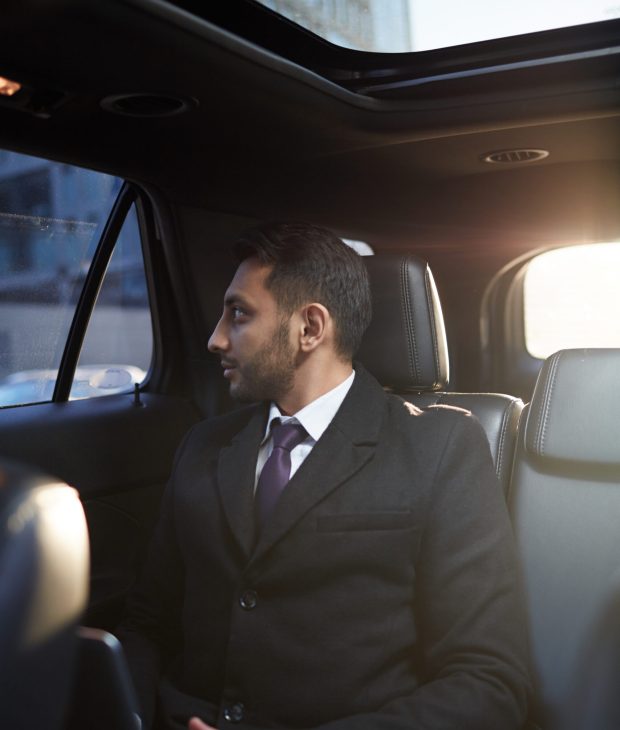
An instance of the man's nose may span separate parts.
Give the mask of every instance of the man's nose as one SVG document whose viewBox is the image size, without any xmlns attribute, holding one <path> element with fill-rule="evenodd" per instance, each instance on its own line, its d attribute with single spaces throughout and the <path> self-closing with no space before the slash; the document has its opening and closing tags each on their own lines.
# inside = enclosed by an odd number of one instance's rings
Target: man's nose
<svg viewBox="0 0 620 730">
<path fill-rule="evenodd" d="M 228 346 L 228 339 L 225 332 L 224 322 L 223 321 L 224 317 L 222 315 L 208 341 L 208 351 L 215 353 L 225 351 Z"/>
</svg>

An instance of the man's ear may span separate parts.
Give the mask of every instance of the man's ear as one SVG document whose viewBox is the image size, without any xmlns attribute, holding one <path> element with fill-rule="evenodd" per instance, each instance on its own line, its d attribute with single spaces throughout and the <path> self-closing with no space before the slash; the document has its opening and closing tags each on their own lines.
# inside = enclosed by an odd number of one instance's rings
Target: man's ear
<svg viewBox="0 0 620 730">
<path fill-rule="evenodd" d="M 331 317 L 328 310 L 322 305 L 318 303 L 311 303 L 304 306 L 300 312 L 302 323 L 302 328 L 300 340 L 300 347 L 303 352 L 310 352 L 323 342 L 327 334 L 331 327 Z"/>
</svg>

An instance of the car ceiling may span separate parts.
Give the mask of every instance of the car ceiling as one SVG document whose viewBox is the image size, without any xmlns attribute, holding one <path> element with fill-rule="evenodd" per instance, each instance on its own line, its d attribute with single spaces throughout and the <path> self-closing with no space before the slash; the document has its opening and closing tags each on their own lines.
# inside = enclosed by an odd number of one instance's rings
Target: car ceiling
<svg viewBox="0 0 620 730">
<path fill-rule="evenodd" d="M 466 241 L 466 230 L 486 230 L 486 247 L 502 233 L 504 240 L 535 234 L 538 240 L 605 238 L 620 235 L 620 89 L 617 56 L 577 61 L 553 70 L 537 68 L 422 86 L 406 100 L 369 98 L 348 91 L 159 0 L 77 1 L 27 0 L 3 9 L 3 40 L 0 49 L 0 73 L 38 89 L 62 92 L 63 100 L 47 119 L 0 106 L 0 146 L 91 167 L 154 186 L 179 204 L 259 217 L 305 217 L 372 236 L 393 231 L 395 247 L 411 227 L 446 228 Z M 185 114 L 158 119 L 140 119 L 112 114 L 99 105 L 104 97 L 135 92 L 170 94 L 196 101 L 197 106 Z M 484 164 L 480 158 L 486 152 L 517 147 L 549 149 L 548 159 L 519 167 Z"/>
</svg>

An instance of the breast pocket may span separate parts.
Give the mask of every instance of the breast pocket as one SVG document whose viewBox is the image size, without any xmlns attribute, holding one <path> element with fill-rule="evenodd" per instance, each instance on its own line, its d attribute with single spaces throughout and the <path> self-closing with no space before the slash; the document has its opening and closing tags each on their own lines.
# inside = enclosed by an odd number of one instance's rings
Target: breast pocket
<svg viewBox="0 0 620 730">
<path fill-rule="evenodd" d="M 392 511 L 388 512 L 382 512 L 347 514 L 325 515 L 317 517 L 316 524 L 316 531 L 321 532 L 371 531 L 404 530 L 414 526 L 413 514 L 409 511 Z"/>
</svg>

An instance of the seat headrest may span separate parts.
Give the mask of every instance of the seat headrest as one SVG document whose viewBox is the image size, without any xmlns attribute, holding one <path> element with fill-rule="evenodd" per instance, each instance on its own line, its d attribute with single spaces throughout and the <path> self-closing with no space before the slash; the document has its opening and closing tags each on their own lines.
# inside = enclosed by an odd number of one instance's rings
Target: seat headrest
<svg viewBox="0 0 620 730">
<path fill-rule="evenodd" d="M 0 460 L 0 728 L 44 727 L 50 730 L 65 728 L 65 716 L 72 690 L 77 650 L 75 630 L 87 603 L 89 568 L 88 532 L 83 509 L 76 490 L 31 468 Z"/>
<path fill-rule="evenodd" d="M 559 351 L 547 359 L 538 377 L 528 414 L 525 430 L 525 448 L 529 454 L 539 459 L 596 465 L 607 468 L 620 468 L 620 349 L 574 349 Z"/>
<path fill-rule="evenodd" d="M 432 274 L 426 262 L 414 256 L 394 255 L 364 256 L 369 274 L 373 311 L 372 321 L 363 339 L 357 358 L 377 379 L 382 385 L 396 391 L 428 391 L 446 389 L 449 375 L 448 354 L 442 311 Z"/>
</svg>

